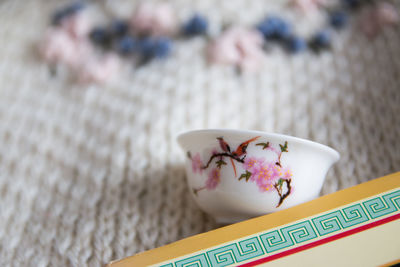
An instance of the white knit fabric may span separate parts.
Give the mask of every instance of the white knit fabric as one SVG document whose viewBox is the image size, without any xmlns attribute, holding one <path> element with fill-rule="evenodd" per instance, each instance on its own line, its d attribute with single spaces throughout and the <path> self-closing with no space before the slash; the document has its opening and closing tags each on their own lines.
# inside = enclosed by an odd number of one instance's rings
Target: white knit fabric
<svg viewBox="0 0 400 267">
<path fill-rule="evenodd" d="M 39 0 L 2 0 L 0 6 L 0 266 L 99 266 L 113 259 L 121 258 L 217 227 L 213 219 L 199 210 L 188 193 L 183 166 L 184 155 L 174 139 L 178 133 L 186 130 L 204 128 L 240 128 L 282 133 L 310 139 L 333 147 L 341 153 L 341 159 L 328 175 L 321 194 L 327 194 L 395 171 L 400 169 L 400 28 L 387 29 L 377 40 L 369 41 L 354 26 L 335 36 L 333 51 L 318 55 L 309 53 L 291 56 L 276 47 L 271 50 L 260 73 L 238 76 L 232 67 L 211 66 L 205 61 L 204 50 L 207 40 L 199 38 L 176 41 L 173 55 L 165 62 L 154 62 L 133 71 L 128 61 L 119 80 L 105 86 L 78 86 L 60 73 L 57 77 L 51 77 L 47 66 L 37 58 L 36 44 L 43 34 L 52 10 L 64 2 Z M 277 1 L 211 0 L 172 0 L 181 21 L 195 10 L 207 14 L 215 32 L 222 23 L 254 24 L 269 11 L 283 8 Z M 305 35 L 318 25 L 294 12 L 285 10 L 283 14 Z M 121 15 L 127 15 L 134 7 L 134 1 L 109 1 L 109 11 Z"/>
</svg>

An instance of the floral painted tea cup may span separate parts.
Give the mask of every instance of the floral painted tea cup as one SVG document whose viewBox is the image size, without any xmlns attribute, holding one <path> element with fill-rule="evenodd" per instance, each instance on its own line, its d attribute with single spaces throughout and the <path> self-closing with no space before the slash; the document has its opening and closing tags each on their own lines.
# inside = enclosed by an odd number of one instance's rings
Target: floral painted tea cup
<svg viewBox="0 0 400 267">
<path fill-rule="evenodd" d="M 186 132 L 178 136 L 178 142 L 187 154 L 186 168 L 188 184 L 195 200 L 202 209 L 216 218 L 218 223 L 232 223 L 280 210 L 311 200 L 318 197 L 327 173 L 330 168 L 340 157 L 338 152 L 327 146 L 310 141 L 290 136 L 253 131 L 217 129 L 211 129 Z"/>
</svg>

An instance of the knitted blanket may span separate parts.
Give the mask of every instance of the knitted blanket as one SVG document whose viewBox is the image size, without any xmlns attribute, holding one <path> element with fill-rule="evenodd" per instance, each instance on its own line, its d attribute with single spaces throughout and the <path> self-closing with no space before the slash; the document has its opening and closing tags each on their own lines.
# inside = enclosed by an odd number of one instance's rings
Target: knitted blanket
<svg viewBox="0 0 400 267">
<path fill-rule="evenodd" d="M 268 51 L 260 73 L 238 75 L 232 67 L 208 64 L 203 52 L 208 41 L 201 37 L 175 42 L 172 56 L 164 61 L 155 61 L 134 70 L 128 61 L 118 80 L 105 85 L 79 85 L 59 74 L 51 76 L 47 65 L 38 58 L 36 46 L 48 24 L 50 13 L 64 1 L 27 0 L 23 1 L 2 0 L 0 4 L 0 198 L 0 266 L 96 266 L 215 228 L 215 221 L 199 209 L 192 200 L 186 184 L 183 165 L 184 155 L 175 140 L 177 134 L 186 130 L 206 128 L 252 129 L 287 134 L 309 139 L 331 146 L 341 153 L 341 159 L 328 174 L 321 194 L 327 194 L 395 171 L 400 169 L 400 48 L 400 27 L 386 29 L 376 40 L 369 41 L 358 29 L 356 23 L 336 35 L 332 50 L 318 55 L 308 52 L 293 56 L 278 48 Z M 224 23 L 253 25 L 269 12 L 283 12 L 303 34 L 310 32 L 319 25 L 291 11 L 276 1 L 209 0 L 172 1 L 180 20 L 197 11 L 206 14 L 215 28 Z M 122 1 L 106 1 L 109 10 L 120 16 L 128 16 L 136 2 Z"/>
</svg>

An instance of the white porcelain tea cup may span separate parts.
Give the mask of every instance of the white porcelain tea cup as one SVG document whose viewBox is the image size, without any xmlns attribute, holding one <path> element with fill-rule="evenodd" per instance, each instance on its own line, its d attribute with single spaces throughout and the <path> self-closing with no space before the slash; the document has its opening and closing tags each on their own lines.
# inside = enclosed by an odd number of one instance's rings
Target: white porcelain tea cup
<svg viewBox="0 0 400 267">
<path fill-rule="evenodd" d="M 337 151 L 327 146 L 315 142 L 286 135 L 244 130 L 211 129 L 191 131 L 178 135 L 178 142 L 187 155 L 186 168 L 188 185 L 197 204 L 206 212 L 212 215 L 220 223 L 232 223 L 284 209 L 313 199 L 318 197 L 327 173 L 330 168 L 340 157 Z"/>
</svg>

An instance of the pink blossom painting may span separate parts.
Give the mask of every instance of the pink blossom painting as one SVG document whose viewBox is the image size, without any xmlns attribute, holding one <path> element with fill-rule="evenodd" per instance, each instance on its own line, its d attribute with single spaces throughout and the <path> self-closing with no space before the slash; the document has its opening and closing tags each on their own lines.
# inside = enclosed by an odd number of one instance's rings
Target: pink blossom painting
<svg viewBox="0 0 400 267">
<path fill-rule="evenodd" d="M 203 162 L 199 153 L 196 153 L 193 157 L 189 151 L 188 156 L 191 160 L 193 173 L 197 173 L 202 174 L 203 171 L 209 170 L 207 179 L 202 187 L 192 189 L 196 196 L 201 190 L 215 190 L 221 182 L 221 171 L 227 166 L 231 166 L 235 177 L 239 182 L 242 181 L 254 183 L 258 188 L 260 193 L 276 192 L 279 196 L 279 201 L 276 207 L 279 207 L 290 194 L 292 190 L 292 171 L 287 167 L 282 166 L 281 158 L 282 154 L 288 152 L 288 141 L 283 144 L 275 145 L 268 142 L 259 142 L 254 145 L 256 148 L 272 152 L 273 160 L 262 157 L 247 156 L 247 147 L 252 144 L 261 137 L 257 136 L 241 143 L 236 149 L 231 149 L 232 146 L 222 137 L 217 137 L 217 143 L 219 147 L 215 147 L 212 151 L 207 161 Z M 237 176 L 237 168 L 235 164 L 242 167 L 243 173 Z M 210 168 L 211 164 L 215 167 Z"/>
</svg>

